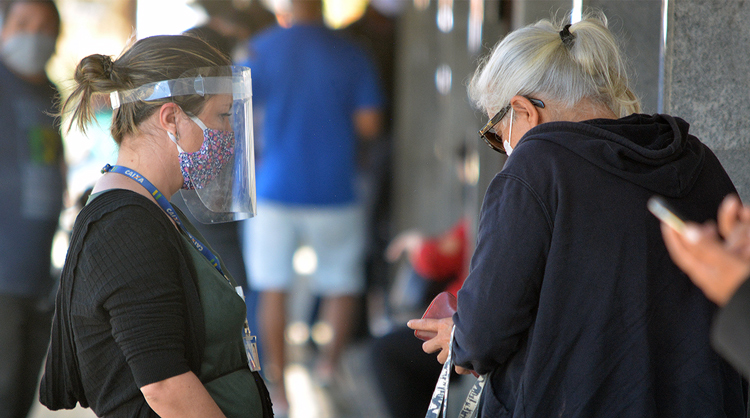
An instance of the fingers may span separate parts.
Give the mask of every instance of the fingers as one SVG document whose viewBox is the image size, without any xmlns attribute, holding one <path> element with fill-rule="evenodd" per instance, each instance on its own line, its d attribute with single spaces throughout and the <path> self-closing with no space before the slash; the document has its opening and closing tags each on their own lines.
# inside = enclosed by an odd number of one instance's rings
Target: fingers
<svg viewBox="0 0 750 418">
<path fill-rule="evenodd" d="M 750 206 L 747 206 L 743 205 L 739 213 L 739 220 L 744 223 L 750 223 Z"/>
<path fill-rule="evenodd" d="M 750 223 L 738 222 L 733 230 L 726 236 L 725 247 L 731 252 L 746 260 L 750 260 Z"/>
<path fill-rule="evenodd" d="M 440 320 L 434 319 L 413 319 L 408 321 L 406 325 L 410 328 L 414 330 L 427 331 L 437 332 L 440 327 Z"/>
<path fill-rule="evenodd" d="M 718 224 L 721 235 L 725 238 L 725 247 L 731 252 L 744 259 L 750 260 L 750 207 L 744 206 L 736 195 L 731 195 L 726 197 L 719 208 L 718 217 Z"/>
<path fill-rule="evenodd" d="M 440 364 L 445 364 L 446 360 L 447 362 L 448 352 L 448 348 L 441 350 L 437 356 L 437 359 Z"/>
<path fill-rule="evenodd" d="M 690 278 L 704 293 L 709 299 L 720 305 L 726 304 L 736 290 L 750 274 L 750 260 L 746 260 L 729 251 L 719 239 L 715 226 L 709 224 L 701 226 L 690 223 L 689 228 L 693 230 L 694 239 L 689 240 L 662 224 L 662 232 L 665 243 L 675 264 L 687 274 Z"/>
<path fill-rule="evenodd" d="M 700 243 L 702 239 L 701 230 L 697 225 L 692 225 L 688 226 L 688 231 L 687 236 L 683 236 L 667 225 L 662 224 L 661 227 L 665 244 L 675 264 L 685 272 L 689 273 L 697 268 L 696 252 L 700 251 Z"/>
<path fill-rule="evenodd" d="M 469 369 L 464 368 L 460 366 L 456 365 L 455 368 L 456 373 L 460 374 L 461 375 L 471 374 L 471 370 Z"/>
<path fill-rule="evenodd" d="M 737 195 L 732 194 L 727 196 L 720 205 L 717 216 L 717 220 L 719 231 L 722 237 L 728 237 L 739 222 L 742 216 L 748 217 L 748 214 L 742 215 L 744 209 Z"/>
<path fill-rule="evenodd" d="M 444 342 L 440 340 L 439 336 L 426 341 L 422 344 L 422 348 L 424 352 L 429 354 L 441 351 L 447 351 L 447 343 L 443 344 Z M 440 362 L 443 363 L 444 361 Z"/>
<path fill-rule="evenodd" d="M 713 225 L 700 225 L 689 223 L 687 227 L 686 235 L 682 235 L 662 223 L 662 234 L 667 248 L 674 263 L 689 276 L 700 287 L 700 282 L 705 281 L 712 273 L 712 266 L 720 256 L 721 247 Z"/>
<path fill-rule="evenodd" d="M 453 322 L 451 317 L 440 319 L 414 319 L 407 322 L 408 327 L 415 330 L 428 331 L 436 332 L 438 336 L 426 341 L 422 344 L 422 348 L 425 353 L 432 353 L 439 352 L 438 356 L 438 361 L 442 364 L 447 360 L 448 350 Z"/>
</svg>

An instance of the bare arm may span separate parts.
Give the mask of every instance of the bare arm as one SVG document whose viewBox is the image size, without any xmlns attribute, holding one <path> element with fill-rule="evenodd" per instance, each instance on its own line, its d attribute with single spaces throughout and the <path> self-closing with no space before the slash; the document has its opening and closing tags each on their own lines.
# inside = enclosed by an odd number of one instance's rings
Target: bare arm
<svg viewBox="0 0 750 418">
<path fill-rule="evenodd" d="M 186 418 L 190 417 L 211 418 L 225 418 L 225 416 L 195 374 L 190 371 L 164 380 L 143 386 L 141 390 L 148 404 L 160 417 L 167 418 L 173 417 Z"/>
<path fill-rule="evenodd" d="M 356 111 L 354 115 L 354 124 L 357 135 L 364 140 L 371 140 L 376 138 L 380 134 L 382 127 L 382 112 L 376 108 L 363 108 Z"/>
</svg>

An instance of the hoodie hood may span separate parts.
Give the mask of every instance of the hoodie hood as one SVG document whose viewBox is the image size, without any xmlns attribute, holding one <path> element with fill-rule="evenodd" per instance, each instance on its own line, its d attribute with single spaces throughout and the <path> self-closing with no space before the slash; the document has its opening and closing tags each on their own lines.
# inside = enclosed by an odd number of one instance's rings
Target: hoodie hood
<svg viewBox="0 0 750 418">
<path fill-rule="evenodd" d="M 540 125 L 532 129 L 522 138 L 517 147 L 528 141 L 541 140 L 552 142 L 567 149 L 608 172 L 666 197 L 682 197 L 691 190 L 703 166 L 705 158 L 705 147 L 696 137 L 688 134 L 689 124 L 681 119 L 666 115 L 634 114 L 620 119 L 596 119 L 583 122 L 551 122 Z"/>
</svg>

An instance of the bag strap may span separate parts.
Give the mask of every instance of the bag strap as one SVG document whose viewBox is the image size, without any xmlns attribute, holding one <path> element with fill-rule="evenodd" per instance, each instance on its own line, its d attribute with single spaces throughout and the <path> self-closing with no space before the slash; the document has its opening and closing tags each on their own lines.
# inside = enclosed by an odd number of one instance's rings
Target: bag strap
<svg viewBox="0 0 750 418">
<path fill-rule="evenodd" d="M 447 402 L 451 370 L 454 366 L 453 352 L 453 348 L 455 329 L 455 324 L 452 328 L 448 350 L 448 356 L 443 366 L 439 377 L 427 412 L 425 418 L 447 418 Z M 475 418 L 478 413 L 478 404 L 482 394 L 486 380 L 486 375 L 480 375 L 468 394 L 458 418 Z"/>
</svg>

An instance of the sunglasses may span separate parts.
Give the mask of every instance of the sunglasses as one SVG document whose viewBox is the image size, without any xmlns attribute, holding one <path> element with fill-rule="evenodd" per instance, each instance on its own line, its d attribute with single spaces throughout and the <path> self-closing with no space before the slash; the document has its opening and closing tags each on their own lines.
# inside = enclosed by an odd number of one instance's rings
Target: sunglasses
<svg viewBox="0 0 750 418">
<path fill-rule="evenodd" d="M 484 127 L 479 132 L 479 134 L 489 147 L 498 152 L 506 154 L 502 141 L 501 135 L 493 129 L 499 123 L 510 109 L 511 105 L 509 104 L 496 113 Z M 540 100 L 523 96 L 535 106 L 543 109 L 546 105 Z"/>
</svg>

